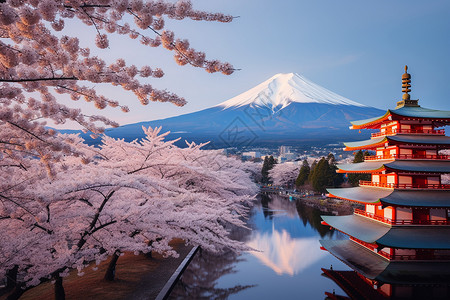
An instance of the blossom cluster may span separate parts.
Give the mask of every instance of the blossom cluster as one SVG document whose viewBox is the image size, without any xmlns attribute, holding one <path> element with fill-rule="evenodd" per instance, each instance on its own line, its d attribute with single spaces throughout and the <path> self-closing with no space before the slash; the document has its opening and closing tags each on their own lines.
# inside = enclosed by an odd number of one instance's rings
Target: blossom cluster
<svg viewBox="0 0 450 300">
<path fill-rule="evenodd" d="M 154 47 L 162 46 L 174 52 L 175 59 L 180 65 L 189 64 L 203 68 L 208 72 L 233 73 L 233 68 L 230 64 L 206 59 L 205 53 L 192 49 L 187 40 L 177 39 L 173 32 L 165 30 L 164 18 L 229 22 L 233 18 L 221 14 L 204 12 L 193 9 L 190 1 L 182 0 L 175 2 L 166 1 L 118 0 L 97 0 L 93 1 L 77 0 L 7 0 L 0 3 L 0 28 L 3 38 L 0 42 L 0 136 L 0 150 L 10 151 L 12 146 L 24 148 L 26 143 L 36 148 L 28 149 L 32 154 L 40 158 L 51 153 L 45 149 L 48 143 L 60 149 L 62 141 L 57 141 L 47 132 L 46 121 L 50 120 L 56 124 L 62 124 L 69 120 L 76 122 L 88 131 L 98 134 L 103 133 L 103 126 L 119 126 L 116 122 L 100 116 L 87 116 L 80 110 L 63 105 L 56 94 L 68 95 L 74 101 L 81 99 L 91 103 L 97 108 L 116 107 L 125 112 L 129 111 L 128 107 L 118 101 L 97 93 L 92 84 L 110 84 L 131 92 L 144 106 L 152 101 L 169 102 L 179 106 L 187 104 L 185 99 L 166 90 L 155 89 L 145 78 L 160 78 L 164 76 L 163 70 L 158 67 L 128 65 L 123 58 L 118 58 L 116 62 L 108 64 L 100 57 L 91 55 L 89 48 L 83 47 L 77 37 L 55 34 L 64 29 L 66 19 L 78 19 L 98 33 L 94 42 L 98 48 L 109 48 L 109 35 L 113 33 L 127 35 L 132 39 L 139 38 L 142 44 Z M 126 22 L 126 14 L 135 19 L 135 25 Z M 146 36 L 145 31 L 151 32 L 153 36 Z M 10 140 L 11 135 L 15 137 L 14 141 Z"/>
<path fill-rule="evenodd" d="M 231 161 L 215 152 L 202 150 L 200 145 L 189 144 L 185 149 L 176 148 L 172 142 L 166 142 L 159 129 L 145 129 L 147 137 L 144 141 L 129 143 L 104 137 L 102 148 L 87 147 L 78 136 L 62 135 L 47 127 L 47 120 L 60 125 L 70 120 L 80 124 L 84 131 L 100 135 L 106 126 L 118 127 L 118 123 L 101 115 L 87 115 L 81 110 L 63 104 L 61 99 L 85 100 L 100 110 L 110 106 L 126 112 L 130 109 L 121 102 L 98 93 L 94 87 L 99 84 L 116 86 L 132 93 L 144 106 L 151 101 L 169 102 L 181 107 L 186 103 L 185 99 L 166 90 L 155 89 L 149 82 L 150 78 L 162 78 L 165 72 L 159 67 L 129 65 L 123 57 L 107 62 L 102 57 L 91 55 L 90 47 L 85 47 L 76 36 L 65 35 L 66 20 L 76 19 L 97 34 L 93 44 L 102 49 L 110 47 L 109 38 L 112 34 L 125 35 L 151 47 L 162 47 L 173 52 L 177 62 L 203 68 L 208 72 L 233 73 L 232 65 L 214 60 L 207 60 L 205 54 L 192 48 L 186 40 L 176 38 L 174 33 L 165 29 L 165 18 L 228 22 L 232 20 L 231 16 L 194 10 L 190 1 L 142 0 L 5 0 L 0 3 L 0 171 L 0 279 L 9 270 L 16 268 L 24 284 L 35 285 L 47 278 L 66 275 L 69 268 L 81 270 L 87 262 L 100 261 L 116 251 L 148 252 L 157 251 L 176 256 L 167 243 L 174 237 L 183 238 L 186 242 L 214 250 L 229 247 L 242 250 L 243 245 L 230 239 L 225 225 L 229 223 L 243 226 L 242 219 L 255 187 L 248 179 L 248 172 L 239 162 Z M 126 22 L 134 17 L 134 24 Z"/>
<path fill-rule="evenodd" d="M 2 160 L 9 166 L 1 165 L 2 170 L 11 174 L 11 179 L 0 183 L 1 198 L 0 209 L 0 278 L 4 276 L 6 271 L 18 266 L 19 276 L 27 286 L 39 284 L 42 280 L 56 275 L 64 276 L 68 269 L 76 269 L 80 272 L 90 262 L 100 262 L 117 251 L 128 251 L 139 253 L 155 251 L 168 255 L 177 255 L 167 243 L 174 238 L 182 238 L 187 244 L 198 245 L 207 250 L 219 251 L 225 248 L 237 251 L 247 249 L 245 245 L 229 238 L 229 224 L 245 227 L 244 219 L 258 187 L 251 181 L 248 166 L 233 158 L 229 158 L 213 150 L 202 150 L 203 144 L 188 143 L 187 148 L 179 148 L 171 141 L 164 140 L 168 133 L 160 134 L 161 128 L 144 128 L 147 137 L 140 142 L 127 142 L 106 137 L 100 148 L 88 146 L 76 135 L 65 135 L 65 139 L 70 140 L 90 163 L 82 166 L 74 156 L 63 156 L 53 168 L 57 171 L 52 179 L 47 178 L 43 165 L 31 157 L 18 167 L 11 159 Z"/>
</svg>

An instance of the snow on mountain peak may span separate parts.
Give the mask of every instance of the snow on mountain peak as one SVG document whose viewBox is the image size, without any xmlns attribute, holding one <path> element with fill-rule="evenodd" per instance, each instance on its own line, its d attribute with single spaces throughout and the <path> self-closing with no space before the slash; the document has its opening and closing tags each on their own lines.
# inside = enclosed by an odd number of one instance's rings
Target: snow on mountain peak
<svg viewBox="0 0 450 300">
<path fill-rule="evenodd" d="M 301 75 L 294 73 L 281 73 L 275 75 L 262 83 L 239 95 L 217 105 L 215 107 L 222 107 L 225 109 L 235 107 L 239 107 L 247 105 L 254 106 L 269 106 L 280 110 L 287 106 L 292 102 L 301 103 L 314 103 L 338 105 L 350 105 L 362 107 L 367 106 L 348 99 L 326 89 L 314 83 Z"/>
</svg>

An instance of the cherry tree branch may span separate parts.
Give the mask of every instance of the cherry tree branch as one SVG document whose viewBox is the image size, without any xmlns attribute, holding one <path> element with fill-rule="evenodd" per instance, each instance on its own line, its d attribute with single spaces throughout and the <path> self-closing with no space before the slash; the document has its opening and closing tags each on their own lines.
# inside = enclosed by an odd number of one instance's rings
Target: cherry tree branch
<svg viewBox="0 0 450 300">
<path fill-rule="evenodd" d="M 71 77 L 54 77 L 44 78 L 46 77 L 40 78 L 28 78 L 14 79 L 10 79 L 0 78 L 0 82 L 11 82 L 15 83 L 26 82 L 31 82 L 50 81 L 70 80 L 79 80 L 79 79 L 73 76 Z"/>
</svg>

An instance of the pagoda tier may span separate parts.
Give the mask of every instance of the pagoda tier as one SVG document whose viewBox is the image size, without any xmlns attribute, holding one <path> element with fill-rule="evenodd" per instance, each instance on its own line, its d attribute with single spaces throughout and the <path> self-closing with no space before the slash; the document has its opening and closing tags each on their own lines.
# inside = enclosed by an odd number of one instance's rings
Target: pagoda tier
<svg viewBox="0 0 450 300">
<path fill-rule="evenodd" d="M 402 285 L 446 285 L 450 284 L 450 261 L 435 260 L 417 259 L 412 255 L 403 255 L 403 259 L 395 260 L 389 260 L 385 258 L 386 254 L 381 251 L 377 253 L 369 250 L 352 240 L 322 240 L 320 242 L 325 249 L 345 263 L 351 268 L 366 278 L 377 282 Z"/>
<path fill-rule="evenodd" d="M 385 207 L 389 206 L 415 208 L 450 208 L 450 194 L 448 190 L 416 190 L 388 189 L 380 189 L 375 187 L 365 186 L 359 186 L 361 187 L 328 189 L 330 197 L 338 198 L 363 204 L 373 205 Z M 390 218 L 393 222 L 405 216 L 405 210 L 401 210 L 401 214 L 397 216 L 395 214 Z M 444 217 L 436 218 L 436 221 L 444 219 Z M 433 221 L 433 214 L 431 219 Z"/>
<path fill-rule="evenodd" d="M 398 160 L 387 162 L 384 160 L 377 160 L 375 161 L 367 161 L 359 163 L 337 165 L 338 169 L 337 173 L 379 173 L 385 171 L 393 172 L 412 173 L 450 173 L 450 160 L 441 161 L 433 160 Z"/>
<path fill-rule="evenodd" d="M 384 115 L 368 119 L 351 122 L 350 129 L 381 129 L 382 126 L 393 121 L 408 121 L 408 123 L 415 124 L 414 121 L 426 122 L 433 125 L 435 127 L 440 127 L 450 125 L 450 111 L 444 111 L 429 109 L 418 106 L 404 106 L 397 109 L 388 110 Z M 421 130 L 419 126 L 417 126 L 417 132 L 420 133 L 423 129 L 423 124 Z M 432 130 L 431 128 L 424 130 Z"/>
<path fill-rule="evenodd" d="M 377 150 L 377 148 L 391 146 L 397 146 L 397 148 L 406 149 L 418 149 L 423 148 L 429 152 L 433 150 L 437 151 L 450 148 L 450 137 L 442 135 L 404 135 L 396 134 L 398 135 L 376 137 L 368 140 L 353 142 L 348 142 L 344 143 L 345 146 L 344 151 L 364 150 L 362 149 L 371 150 Z M 435 151 L 433 155 L 438 155 Z M 395 153 L 399 155 L 404 153 Z M 438 157 L 430 157 L 435 159 Z M 404 154 L 410 154 L 405 152 Z M 395 159 L 395 156 L 391 157 Z M 448 160 L 448 157 L 444 158 Z"/>
<path fill-rule="evenodd" d="M 388 283 L 368 279 L 359 274 L 355 271 L 341 271 L 322 268 L 323 273 L 322 275 L 332 280 L 343 289 L 348 296 L 337 295 L 335 292 L 325 292 L 326 300 L 342 300 L 359 299 L 363 300 L 408 299 L 438 299 L 445 300 L 450 299 L 450 286 L 446 284 L 440 284 L 434 283 L 418 285 L 420 284 L 411 285 Z"/>
<path fill-rule="evenodd" d="M 450 249 L 450 226 L 422 225 L 411 225 L 393 226 L 386 222 L 366 217 L 363 210 L 360 214 L 356 214 L 344 216 L 322 216 L 323 221 L 328 225 L 342 232 L 363 242 L 375 245 L 375 247 L 385 247 L 403 249 Z"/>
<path fill-rule="evenodd" d="M 336 282 L 345 292 L 349 297 L 338 295 L 334 292 L 333 293 L 325 292 L 326 297 L 327 296 L 326 300 L 352 300 L 350 299 L 379 300 L 388 299 L 388 295 L 380 292 L 379 290 L 373 288 L 372 281 L 366 279 L 354 271 L 336 271 L 332 269 L 326 269 L 322 268 L 323 274 L 321 274 L 325 276 Z"/>
<path fill-rule="evenodd" d="M 320 242 L 325 249 L 342 261 L 358 273 L 369 279 L 383 283 L 412 285 L 425 285 L 450 284 L 450 262 L 437 260 L 423 260 L 407 259 L 406 254 L 404 260 L 388 260 L 381 254 L 368 250 L 352 240 L 322 240 Z"/>
</svg>

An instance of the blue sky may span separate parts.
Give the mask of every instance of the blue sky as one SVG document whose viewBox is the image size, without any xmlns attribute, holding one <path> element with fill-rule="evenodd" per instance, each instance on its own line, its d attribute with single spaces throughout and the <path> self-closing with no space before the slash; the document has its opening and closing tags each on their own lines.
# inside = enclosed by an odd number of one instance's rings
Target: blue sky
<svg viewBox="0 0 450 300">
<path fill-rule="evenodd" d="M 450 101 L 447 95 L 450 78 L 446 75 L 450 69 L 450 1 L 430 1 L 382 0 L 378 1 L 336 0 L 305 1 L 283 0 L 278 1 L 258 0 L 192 0 L 195 8 L 226 13 L 238 17 L 231 23 L 198 22 L 189 20 L 175 21 L 166 20 L 167 28 L 175 31 L 177 36 L 189 39 L 194 48 L 205 51 L 208 57 L 228 61 L 241 70 L 230 76 L 218 74 L 209 74 L 200 69 L 189 66 L 179 67 L 174 61 L 170 52 L 141 46 L 137 40 L 112 38 L 109 50 L 94 50 L 107 60 L 122 57 L 128 62 L 140 66 L 147 64 L 153 67 L 162 67 L 166 74 L 163 79 L 151 79 L 150 83 L 159 88 L 166 88 L 186 98 L 188 103 L 183 109 L 167 103 L 151 103 L 143 108 L 133 95 L 110 87 L 99 87 L 108 95 L 130 105 L 131 112 L 127 114 L 107 110 L 106 114 L 123 124 L 169 117 L 199 110 L 213 106 L 245 91 L 278 73 L 299 73 L 318 84 L 352 100 L 382 109 L 393 108 L 396 101 L 401 100 L 401 76 L 407 63 L 412 79 L 412 99 L 420 99 L 419 103 L 424 107 L 450 110 Z M 93 28 L 83 28 L 83 40 L 92 44 L 95 34 Z"/>
</svg>

